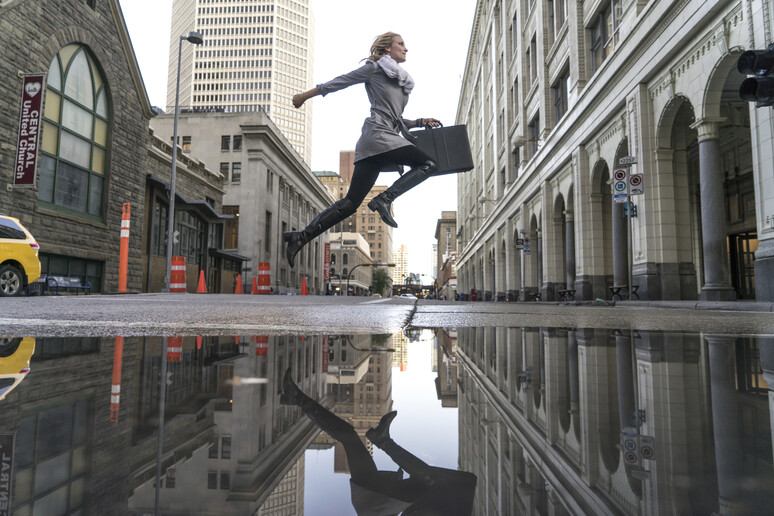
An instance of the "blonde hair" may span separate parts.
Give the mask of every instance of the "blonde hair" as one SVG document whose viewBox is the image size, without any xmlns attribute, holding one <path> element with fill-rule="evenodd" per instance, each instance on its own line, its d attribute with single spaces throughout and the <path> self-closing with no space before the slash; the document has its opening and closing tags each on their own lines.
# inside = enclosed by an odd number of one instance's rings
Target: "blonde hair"
<svg viewBox="0 0 774 516">
<path fill-rule="evenodd" d="M 392 45 L 395 37 L 399 37 L 399 34 L 392 32 L 386 32 L 376 37 L 373 42 L 370 51 L 371 55 L 367 58 L 374 61 L 377 61 L 387 53 L 387 49 Z"/>
</svg>

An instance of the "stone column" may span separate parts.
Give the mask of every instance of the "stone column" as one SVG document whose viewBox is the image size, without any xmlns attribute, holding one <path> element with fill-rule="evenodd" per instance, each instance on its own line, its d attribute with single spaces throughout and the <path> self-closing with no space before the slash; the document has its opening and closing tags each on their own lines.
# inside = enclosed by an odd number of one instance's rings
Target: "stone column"
<svg viewBox="0 0 774 516">
<path fill-rule="evenodd" d="M 543 291 L 543 258 L 542 237 L 542 233 L 540 229 L 537 229 L 536 234 L 537 235 L 536 242 L 537 268 L 537 292 L 541 294 L 545 299 L 545 294 Z"/>
<path fill-rule="evenodd" d="M 575 271 L 576 267 L 575 258 L 575 240 L 573 214 L 570 212 L 565 212 L 565 229 L 566 237 L 565 235 L 566 271 L 566 289 L 575 289 Z"/>
<path fill-rule="evenodd" d="M 615 338 L 616 346 L 616 356 L 618 387 L 619 415 L 619 421 L 620 429 L 627 427 L 637 426 L 633 418 L 636 408 L 634 388 L 634 379 L 632 359 L 633 357 L 632 344 L 632 340 L 628 332 L 624 335 L 620 335 L 616 334 Z"/>
<path fill-rule="evenodd" d="M 720 510 L 718 514 L 744 514 L 744 494 L 743 484 L 749 473 L 745 471 L 741 446 L 741 415 L 736 390 L 736 379 L 734 375 L 735 349 L 735 338 L 721 335 L 705 335 L 708 347 L 715 453 Z"/>
<path fill-rule="evenodd" d="M 713 301 L 736 300 L 737 296 L 732 285 L 728 257 L 724 181 L 725 180 L 719 142 L 719 123 L 725 119 L 700 119 L 690 127 L 698 131 L 700 169 L 700 195 L 703 250 L 704 284 L 699 299 Z"/>
</svg>

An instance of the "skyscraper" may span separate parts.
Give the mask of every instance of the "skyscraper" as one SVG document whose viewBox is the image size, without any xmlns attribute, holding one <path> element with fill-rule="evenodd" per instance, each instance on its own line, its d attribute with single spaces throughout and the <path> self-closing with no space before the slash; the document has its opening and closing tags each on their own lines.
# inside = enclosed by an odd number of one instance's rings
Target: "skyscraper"
<svg viewBox="0 0 774 516">
<path fill-rule="evenodd" d="M 238 112 L 265 111 L 307 163 L 311 158 L 311 102 L 297 110 L 292 105 L 292 94 L 307 89 L 312 82 L 313 58 L 312 54 L 313 22 L 308 0 L 173 0 L 169 55 L 167 99 L 168 111 L 174 108 L 179 36 L 193 30 L 202 33 L 205 42 L 202 46 L 183 45 L 181 58 L 180 109 Z"/>
</svg>

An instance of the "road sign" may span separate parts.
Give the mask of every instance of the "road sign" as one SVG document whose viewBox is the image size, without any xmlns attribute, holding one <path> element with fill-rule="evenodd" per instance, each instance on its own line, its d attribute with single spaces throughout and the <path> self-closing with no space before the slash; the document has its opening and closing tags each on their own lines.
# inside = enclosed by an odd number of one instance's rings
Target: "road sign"
<svg viewBox="0 0 774 516">
<path fill-rule="evenodd" d="M 627 176 L 627 171 L 624 169 L 616 169 L 613 174 L 614 179 L 617 181 L 625 181 L 625 180 Z"/>
<path fill-rule="evenodd" d="M 524 247 L 524 240 L 522 239 L 516 239 L 516 249 L 519 250 L 523 249 Z"/>
<path fill-rule="evenodd" d="M 619 159 L 619 164 L 625 166 L 635 164 L 637 163 L 637 158 L 634 156 L 627 156 Z"/>
<path fill-rule="evenodd" d="M 643 179 L 642 174 L 633 174 L 629 177 L 630 193 L 632 195 L 643 195 L 644 191 Z"/>
<path fill-rule="evenodd" d="M 621 432 L 622 446 L 624 454 L 624 459 L 627 464 L 639 464 L 639 459 L 638 450 L 639 446 L 636 429 L 633 427 L 624 427 Z"/>
<path fill-rule="evenodd" d="M 627 194 L 625 193 L 617 193 L 613 195 L 613 199 L 615 203 L 623 203 L 627 202 L 628 198 Z"/>
<path fill-rule="evenodd" d="M 651 460 L 655 459 L 655 439 L 650 436 L 645 436 L 641 435 L 638 440 L 639 448 L 639 454 L 642 459 Z"/>
<path fill-rule="evenodd" d="M 619 193 L 626 192 L 626 183 L 624 180 L 614 181 L 614 191 Z"/>
</svg>

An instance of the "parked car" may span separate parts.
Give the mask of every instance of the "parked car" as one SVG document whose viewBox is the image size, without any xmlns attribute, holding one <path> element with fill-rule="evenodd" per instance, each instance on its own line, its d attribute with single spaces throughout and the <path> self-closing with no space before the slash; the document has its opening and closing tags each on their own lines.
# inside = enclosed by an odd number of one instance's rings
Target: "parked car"
<svg viewBox="0 0 774 516">
<path fill-rule="evenodd" d="M 418 299 L 415 295 L 407 293 L 404 293 L 399 296 L 400 298 L 413 299 L 415 300 Z"/>
<path fill-rule="evenodd" d="M 29 372 L 30 359 L 34 352 L 35 346 L 35 339 L 30 337 L 22 338 L 4 338 L 0 337 L 0 401 L 4 400 L 8 393 L 16 387 L 26 376 Z"/>
<path fill-rule="evenodd" d="M 0 215 L 0 296 L 4 297 L 21 295 L 26 286 L 38 280 L 41 273 L 41 266 L 38 255 L 39 245 L 27 229 L 22 225 L 18 219 L 4 215 Z"/>
</svg>

